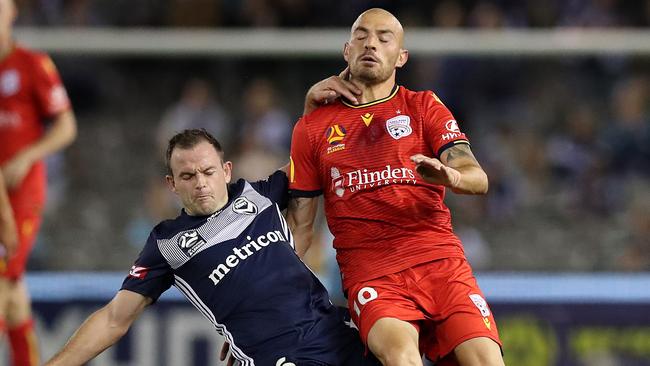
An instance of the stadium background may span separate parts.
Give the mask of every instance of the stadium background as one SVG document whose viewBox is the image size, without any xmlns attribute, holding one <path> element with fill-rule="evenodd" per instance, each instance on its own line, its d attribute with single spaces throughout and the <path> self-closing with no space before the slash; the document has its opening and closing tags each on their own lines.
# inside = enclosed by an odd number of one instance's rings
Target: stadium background
<svg viewBox="0 0 650 366">
<path fill-rule="evenodd" d="M 287 160 L 292 125 L 301 113 L 304 93 L 312 83 L 344 68 L 340 53 L 349 26 L 365 8 L 378 5 L 394 12 L 406 27 L 406 47 L 411 50 L 410 61 L 398 74 L 398 82 L 412 89 L 434 89 L 455 115 L 473 143 L 473 150 L 490 177 L 490 193 L 484 197 L 447 196 L 456 227 L 499 322 L 508 365 L 650 365 L 650 175 L 650 1 L 596 0 L 507 1 L 455 0 L 432 1 L 170 0 L 28 0 L 19 2 L 16 40 L 51 53 L 71 97 L 79 122 L 79 138 L 71 148 L 48 161 L 50 187 L 47 214 L 29 268 L 44 356 L 51 355 L 91 311 L 111 297 L 142 246 L 153 223 L 176 214 L 178 207 L 163 184 L 162 151 L 168 134 L 191 125 L 205 127 L 219 136 L 235 166 L 235 175 L 252 179 L 264 177 Z M 130 335 L 91 365 L 215 365 L 219 340 L 207 324 L 173 292 L 139 319 Z M 329 236 L 323 225 L 316 249 L 309 252 L 309 262 L 340 300 Z"/>
</svg>

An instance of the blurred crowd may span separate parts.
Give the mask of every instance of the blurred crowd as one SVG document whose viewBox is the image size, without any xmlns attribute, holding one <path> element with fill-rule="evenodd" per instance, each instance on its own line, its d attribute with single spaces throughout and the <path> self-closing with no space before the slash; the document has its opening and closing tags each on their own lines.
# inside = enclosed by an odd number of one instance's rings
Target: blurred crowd
<svg viewBox="0 0 650 366">
<path fill-rule="evenodd" d="M 398 73 L 398 82 L 414 90 L 433 89 L 453 112 L 472 143 L 472 148 L 490 178 L 490 193 L 485 197 L 446 196 L 454 214 L 454 225 L 476 270 L 650 271 L 650 64 L 647 57 L 602 56 L 561 58 L 469 57 L 423 57 L 413 54 L 405 68 Z M 220 138 L 237 177 L 260 179 L 287 162 L 292 126 L 301 114 L 304 94 L 311 84 L 343 69 L 343 59 L 245 59 L 229 57 L 156 59 L 152 58 L 92 57 L 54 56 L 79 117 L 79 139 L 71 149 L 49 161 L 51 188 L 47 217 L 31 265 L 31 269 L 124 270 L 139 251 L 154 223 L 177 214 L 180 207 L 164 185 L 163 153 L 169 136 L 183 128 L 204 127 Z M 20 24 L 126 26 L 349 26 L 353 17 L 371 2 L 363 1 L 326 2 L 281 0 L 164 1 L 22 0 Z M 406 25 L 449 27 L 649 26 L 650 1 L 584 0 L 554 1 L 442 1 L 372 1 L 396 12 Z M 331 238 L 321 217 L 320 245 L 310 252 L 309 262 L 318 270 L 331 274 L 331 283 L 337 283 L 330 246 Z"/>
<path fill-rule="evenodd" d="M 370 7 L 381 7 L 391 11 L 408 27 L 472 28 L 533 27 L 650 27 L 650 0 L 549 0 L 545 1 L 527 0 L 443 0 L 439 1 L 419 0 L 339 0 L 327 1 L 305 0 L 82 0 L 18 0 L 22 16 L 19 25 L 79 26 L 217 27 L 348 27 L 360 12 Z"/>
</svg>

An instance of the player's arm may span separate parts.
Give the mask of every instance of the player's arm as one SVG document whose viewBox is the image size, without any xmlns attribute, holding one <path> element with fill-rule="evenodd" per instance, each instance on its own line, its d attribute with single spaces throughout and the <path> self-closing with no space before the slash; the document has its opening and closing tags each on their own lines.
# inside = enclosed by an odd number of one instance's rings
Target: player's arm
<svg viewBox="0 0 650 366">
<path fill-rule="evenodd" d="M 320 106 L 333 102 L 336 99 L 342 96 L 348 100 L 353 104 L 358 104 L 358 99 L 356 98 L 362 94 L 362 90 L 349 80 L 349 69 L 347 68 L 341 72 L 341 73 L 322 80 L 313 85 L 308 91 L 306 95 L 303 115 L 307 115 Z"/>
<path fill-rule="evenodd" d="M 13 188 L 20 184 L 32 165 L 47 156 L 64 148 L 74 141 L 77 133 L 77 128 L 76 119 L 72 110 L 68 109 L 55 115 L 53 118 L 52 124 L 43 137 L 33 144 L 17 153 L 15 156 L 2 166 L 2 171 L 8 188 Z"/>
<path fill-rule="evenodd" d="M 294 197 L 289 200 L 287 211 L 287 222 L 293 234 L 296 248 L 296 253 L 302 258 L 311 245 L 313 237 L 313 228 L 318 205 L 318 197 Z"/>
<path fill-rule="evenodd" d="M 453 192 L 463 194 L 485 194 L 488 190 L 488 178 L 471 151 L 469 144 L 463 143 L 458 143 L 443 151 L 439 159 L 428 157 L 418 153 L 410 158 L 416 163 L 416 170 L 424 180 L 430 183 L 443 185 L 452 189 Z"/>
<path fill-rule="evenodd" d="M 17 230 L 12 208 L 9 199 L 7 191 L 2 174 L 0 174 L 0 245 L 4 246 L 6 252 L 5 257 L 10 258 L 15 251 L 18 244 L 18 239 Z"/>
<path fill-rule="evenodd" d="M 153 300 L 140 294 L 126 290 L 120 290 L 110 303 L 90 316 L 73 335 L 62 350 L 46 363 L 46 366 L 80 365 L 84 364 L 115 343 L 127 332 L 133 322 Z"/>
</svg>

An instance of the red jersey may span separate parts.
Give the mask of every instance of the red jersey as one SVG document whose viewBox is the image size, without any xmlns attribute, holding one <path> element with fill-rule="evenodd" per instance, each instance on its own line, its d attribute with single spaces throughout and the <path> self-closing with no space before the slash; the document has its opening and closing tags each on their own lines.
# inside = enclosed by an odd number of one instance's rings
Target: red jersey
<svg viewBox="0 0 650 366">
<path fill-rule="evenodd" d="M 355 107 L 342 101 L 319 108 L 300 119 L 294 128 L 291 151 L 290 188 L 294 196 L 313 197 L 323 192 L 325 199 L 325 209 L 328 225 L 332 233 L 345 289 L 358 282 L 394 273 L 421 263 L 443 258 L 464 257 L 463 247 L 452 229 L 450 212 L 444 203 L 445 187 L 426 183 L 417 173 L 410 156 L 418 153 L 438 157 L 447 148 L 459 143 L 469 143 L 451 113 L 432 91 L 415 92 L 396 86 L 387 98 Z"/>
<path fill-rule="evenodd" d="M 37 141 L 43 136 L 45 120 L 69 109 L 70 103 L 57 71 L 52 61 L 47 55 L 15 46 L 11 53 L 0 61 L 0 165 L 4 164 L 18 152 Z M 9 192 L 12 205 L 15 211 L 27 211 L 39 210 L 45 202 L 46 184 L 45 166 L 43 161 L 34 164 L 20 185 Z"/>
</svg>

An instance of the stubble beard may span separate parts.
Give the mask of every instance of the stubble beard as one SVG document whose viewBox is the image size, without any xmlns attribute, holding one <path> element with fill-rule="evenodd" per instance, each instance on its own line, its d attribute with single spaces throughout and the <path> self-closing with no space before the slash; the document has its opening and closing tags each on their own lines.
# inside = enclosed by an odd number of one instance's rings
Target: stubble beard
<svg viewBox="0 0 650 366">
<path fill-rule="evenodd" d="M 357 72 L 352 72 L 353 77 L 358 80 L 362 83 L 366 85 L 376 85 L 381 83 L 389 79 L 391 74 L 391 70 L 385 70 L 381 68 L 377 69 L 373 68 L 362 67 L 358 67 Z"/>
</svg>

